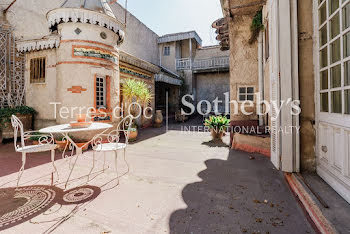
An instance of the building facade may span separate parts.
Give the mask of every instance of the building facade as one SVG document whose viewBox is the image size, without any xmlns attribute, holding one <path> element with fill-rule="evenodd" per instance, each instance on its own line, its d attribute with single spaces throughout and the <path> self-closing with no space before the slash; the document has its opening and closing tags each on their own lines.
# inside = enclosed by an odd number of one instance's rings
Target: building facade
<svg viewBox="0 0 350 234">
<path fill-rule="evenodd" d="M 292 115 L 292 106 L 287 104 L 279 112 L 273 107 L 269 116 L 265 116 L 265 120 L 271 127 L 271 159 L 276 168 L 286 172 L 315 171 L 328 183 L 346 200 L 350 203 L 350 192 L 349 107 L 350 100 L 348 83 L 349 75 L 350 36 L 348 36 L 350 28 L 350 1 L 326 0 L 292 0 L 284 1 L 270 0 L 266 1 L 256 0 L 245 1 L 231 0 L 222 0 L 221 2 L 225 18 L 217 23 L 222 47 L 231 51 L 231 67 L 249 67 L 244 61 L 235 60 L 236 54 L 251 49 L 256 51 L 258 63 L 255 68 L 261 78 L 256 84 L 264 91 L 263 99 L 280 104 L 288 99 L 295 100 L 300 100 L 301 115 Z M 256 44 L 252 47 L 247 44 L 239 46 L 235 42 L 243 31 L 249 34 L 250 27 L 257 12 L 261 12 L 263 26 Z M 278 131 L 278 129 L 285 129 L 293 127 L 293 131 Z M 231 81 L 236 81 L 235 74 L 231 74 Z M 247 41 L 247 36 L 239 41 Z M 246 28 L 239 28 L 244 24 Z M 243 73 L 242 79 L 246 78 Z"/>
</svg>

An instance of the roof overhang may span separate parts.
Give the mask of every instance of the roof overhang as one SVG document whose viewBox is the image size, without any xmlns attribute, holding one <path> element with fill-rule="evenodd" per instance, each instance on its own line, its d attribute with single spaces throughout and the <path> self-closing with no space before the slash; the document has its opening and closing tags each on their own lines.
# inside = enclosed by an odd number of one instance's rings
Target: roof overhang
<svg viewBox="0 0 350 234">
<path fill-rule="evenodd" d="M 57 35 L 51 35 L 53 36 L 48 36 L 44 38 L 40 39 L 29 40 L 21 41 L 17 41 L 16 43 L 17 47 L 17 51 L 22 52 L 26 52 L 37 51 L 41 50 L 58 48 L 60 44 L 60 37 Z"/>
<path fill-rule="evenodd" d="M 129 54 L 124 51 L 120 50 L 120 61 L 121 61 L 140 68 L 144 70 L 148 71 L 154 74 L 158 73 L 162 70 L 159 67 L 153 64 Z"/>
<path fill-rule="evenodd" d="M 161 73 L 160 74 L 156 74 L 155 77 L 155 82 L 161 82 L 173 85 L 180 86 L 182 85 L 182 80 L 168 76 L 168 75 Z"/>
<path fill-rule="evenodd" d="M 194 31 L 189 31 L 191 32 L 185 32 L 181 33 L 171 34 L 165 35 L 158 38 L 158 44 L 171 42 L 184 40 L 191 39 L 195 39 L 197 43 L 201 46 L 202 44 L 202 40 L 198 34 Z"/>
</svg>

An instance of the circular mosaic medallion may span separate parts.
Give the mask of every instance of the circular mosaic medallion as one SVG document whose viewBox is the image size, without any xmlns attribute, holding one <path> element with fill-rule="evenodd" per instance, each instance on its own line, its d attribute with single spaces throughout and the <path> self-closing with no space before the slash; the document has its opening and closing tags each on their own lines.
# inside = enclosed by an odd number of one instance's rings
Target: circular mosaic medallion
<svg viewBox="0 0 350 234">
<path fill-rule="evenodd" d="M 107 39 L 107 34 L 105 32 L 101 32 L 100 35 L 102 39 Z"/>
<path fill-rule="evenodd" d="M 92 186 L 87 186 L 83 187 L 75 188 L 66 192 L 65 193 L 63 196 L 63 202 L 65 205 L 74 204 L 79 204 L 92 200 L 98 196 L 100 194 L 101 190 Z"/>
<path fill-rule="evenodd" d="M 48 187 L 23 187 L 16 190 L 12 189 L 8 189 L 1 191 L 0 212 L 0 230 L 6 229 L 13 226 L 31 219 L 37 215 L 44 212 L 55 204 L 55 199 L 57 195 L 58 191 L 52 188 Z"/>
</svg>

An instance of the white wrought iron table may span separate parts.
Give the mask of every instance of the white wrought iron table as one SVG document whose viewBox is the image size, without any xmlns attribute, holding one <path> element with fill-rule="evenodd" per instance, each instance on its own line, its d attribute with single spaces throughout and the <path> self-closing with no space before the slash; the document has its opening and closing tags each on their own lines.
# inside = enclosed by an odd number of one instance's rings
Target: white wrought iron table
<svg viewBox="0 0 350 234">
<path fill-rule="evenodd" d="M 41 133 L 61 134 L 63 137 L 65 139 L 70 143 L 72 152 L 73 152 L 74 148 L 76 149 L 75 161 L 72 167 L 69 175 L 65 184 L 65 188 L 66 188 L 76 163 L 79 156 L 83 154 L 83 148 L 90 144 L 96 136 L 103 134 L 109 129 L 113 127 L 111 124 L 101 123 L 92 123 L 89 127 L 85 128 L 73 128 L 68 124 L 58 125 L 45 128 L 44 128 L 38 131 Z M 83 146 L 79 147 L 78 146 L 69 135 L 69 134 L 73 133 L 90 132 L 92 131 L 97 132 L 100 132 L 92 138 L 92 139 L 86 142 Z"/>
</svg>

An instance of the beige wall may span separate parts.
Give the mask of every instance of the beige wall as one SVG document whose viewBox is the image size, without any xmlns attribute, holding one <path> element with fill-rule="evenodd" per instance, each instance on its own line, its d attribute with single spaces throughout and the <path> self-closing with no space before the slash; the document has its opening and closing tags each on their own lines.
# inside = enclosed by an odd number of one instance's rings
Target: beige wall
<svg viewBox="0 0 350 234">
<path fill-rule="evenodd" d="M 168 42 L 170 43 L 165 43 L 159 44 L 159 50 L 161 58 L 161 66 L 162 66 L 172 71 L 172 72 L 176 72 L 175 64 L 176 58 L 176 42 Z M 164 56 L 164 47 L 165 47 L 168 46 L 170 47 L 170 55 L 168 56 Z"/>
<path fill-rule="evenodd" d="M 248 42 L 250 38 L 251 34 L 250 28 L 252 21 L 253 16 L 235 16 L 233 20 L 232 17 L 229 21 L 230 45 L 230 94 L 231 100 L 238 100 L 238 88 L 241 86 L 251 86 L 255 88 L 254 92 L 258 92 L 258 47 L 256 42 L 251 45 Z M 257 119 L 256 111 L 256 107 L 250 108 L 246 108 L 246 111 L 250 112 L 254 112 L 254 115 L 246 116 L 241 113 L 234 115 L 233 107 L 235 106 L 231 105 L 231 120 L 246 120 Z"/>
<path fill-rule="evenodd" d="M 157 38 L 158 40 L 158 35 L 150 29 L 132 14 L 128 11 L 126 21 L 127 22 L 125 32 L 126 34 L 124 42 L 121 46 L 120 49 L 132 55 L 141 59 L 157 65 L 159 64 L 159 52 Z M 114 4 L 110 6 L 119 21 L 125 23 L 125 9 L 118 4 Z"/>
<path fill-rule="evenodd" d="M 9 22 L 15 29 L 14 33 L 17 38 L 22 40 L 34 39 L 38 39 L 43 37 L 49 34 L 49 27 L 46 18 L 46 13 L 51 10 L 59 7 L 65 0 L 49 0 L 51 1 L 43 0 L 26 0 L 24 1 L 17 1 L 10 9 L 7 14 L 7 18 Z M 4 0 L 8 3 L 12 2 L 12 0 Z M 0 9 L 2 7 L 0 3 Z"/>
<path fill-rule="evenodd" d="M 26 104 L 34 108 L 38 113 L 36 116 L 35 127 L 41 128 L 43 124 L 42 122 L 50 123 L 50 121 L 55 122 L 55 112 L 54 105 L 50 105 L 50 102 L 56 102 L 57 89 L 56 88 L 56 49 L 51 49 L 53 50 L 48 50 L 29 53 L 26 55 L 25 74 L 26 91 L 25 95 L 26 99 Z M 46 57 L 46 79 L 45 83 L 41 84 L 30 84 L 30 59 L 39 57 Z"/>
<path fill-rule="evenodd" d="M 46 18 L 46 14 L 51 10 L 60 7 L 65 0 L 26 0 L 24 1 L 17 1 L 10 9 L 7 15 L 7 18 L 10 23 L 15 29 L 14 33 L 17 38 L 21 40 L 38 39 L 50 34 L 48 24 Z M 154 64 L 159 64 L 159 56 L 157 40 L 159 36 L 151 30 L 134 16 L 128 12 L 127 17 L 127 26 L 125 30 L 126 35 L 125 40 L 120 49 L 143 60 L 150 62 Z M 111 7 L 118 20 L 124 23 L 125 19 L 125 11 L 119 4 L 113 4 Z M 12 0 L 5 0 L 4 4 L 12 2 Z M 0 9 L 5 8 L 0 3 Z"/>
<path fill-rule="evenodd" d="M 182 58 L 189 58 L 190 56 L 190 41 L 189 41 L 190 39 L 185 40 L 181 41 L 181 50 Z M 194 58 L 196 56 L 197 44 L 195 40 L 193 38 L 192 40 L 191 38 L 192 48 L 192 58 Z"/>
<path fill-rule="evenodd" d="M 205 47 L 199 48 L 196 52 L 195 60 L 196 59 L 207 59 L 215 57 L 230 56 L 230 52 L 229 50 L 225 51 L 221 51 L 221 46 L 207 46 Z"/>
<path fill-rule="evenodd" d="M 314 96 L 315 88 L 313 62 L 313 18 L 311 13 L 313 10 L 312 0 L 304 0 L 302 1 L 298 1 L 298 9 L 299 53 L 299 87 L 301 106 L 302 112 L 300 118 L 301 132 L 300 136 L 301 164 L 301 169 L 304 171 L 316 171 L 315 141 L 316 143 L 315 132 L 313 123 L 315 119 L 315 105 Z"/>
</svg>

